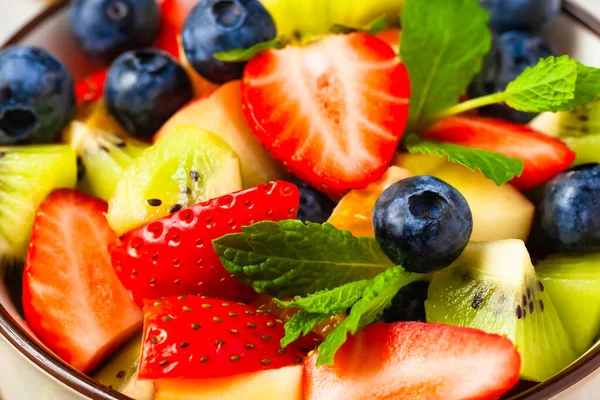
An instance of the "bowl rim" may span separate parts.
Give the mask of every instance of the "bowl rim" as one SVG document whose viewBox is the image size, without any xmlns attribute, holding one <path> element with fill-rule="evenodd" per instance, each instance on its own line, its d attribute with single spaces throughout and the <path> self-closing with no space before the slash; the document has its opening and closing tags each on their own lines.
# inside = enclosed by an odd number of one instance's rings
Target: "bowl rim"
<svg viewBox="0 0 600 400">
<path fill-rule="evenodd" d="M 101 384 L 89 376 L 77 371 L 31 337 L 12 316 L 4 306 L 0 304 L 0 336 L 37 367 L 73 391 L 92 400 L 134 400 L 129 397 L 115 390 Z M 551 378 L 529 389 L 514 396 L 509 400 L 545 400 L 564 391 L 600 368 L 600 345 L 585 354 L 569 366 Z M 67 6 L 72 0 L 57 0 L 44 9 L 16 32 L 6 41 L 0 44 L 0 50 L 19 43 L 33 31 L 41 23 L 52 17 Z M 568 1 L 562 1 L 562 12 L 600 38 L 600 20 L 580 6 Z"/>
</svg>

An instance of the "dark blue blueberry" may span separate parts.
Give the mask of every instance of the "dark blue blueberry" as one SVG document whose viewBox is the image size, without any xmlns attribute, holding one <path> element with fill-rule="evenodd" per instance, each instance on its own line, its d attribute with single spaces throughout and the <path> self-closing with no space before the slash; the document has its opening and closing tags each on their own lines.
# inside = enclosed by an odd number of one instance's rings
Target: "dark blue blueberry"
<svg viewBox="0 0 600 400">
<path fill-rule="evenodd" d="M 468 242 L 472 231 L 472 216 L 470 208 L 464 197 L 453 187 L 438 178 L 427 176 L 415 176 L 397 182 L 384 191 L 377 201 L 373 211 L 373 225 L 376 238 L 380 246 L 394 264 L 400 265 L 410 272 L 427 273 L 442 269 L 448 266 L 461 254 Z"/>
<path fill-rule="evenodd" d="M 107 64 L 122 53 L 131 50 L 151 46 L 157 34 L 160 22 L 160 10 L 156 0 L 76 0 L 71 4 L 70 15 L 71 29 L 85 52 L 93 60 Z"/>
<path fill-rule="evenodd" d="M 478 97 L 504 91 L 507 85 L 523 72 L 526 68 L 537 64 L 541 58 L 546 58 L 554 54 L 542 38 L 525 32 L 511 31 L 495 37 L 490 51 L 486 57 L 481 71 L 475 78 L 469 88 L 469 96 Z M 535 117 L 536 113 L 526 113 L 514 110 L 503 103 L 482 108 L 480 111 L 482 115 L 501 118 L 523 124 L 528 122 Z"/>
<path fill-rule="evenodd" d="M 330 198 L 303 182 L 297 179 L 292 182 L 298 187 L 300 194 L 300 203 L 298 211 L 298 219 L 304 222 L 311 221 L 309 222 L 321 223 L 326 222 L 332 213 L 335 206 L 334 202 Z"/>
<path fill-rule="evenodd" d="M 196 5 L 186 20 L 182 34 L 182 41 L 186 56 L 190 63 L 201 76 L 214 83 L 221 84 L 241 78 L 245 63 L 241 62 L 224 62 L 213 58 L 214 53 L 240 48 L 249 48 L 256 44 L 273 39 L 276 35 L 275 23 L 267 11 L 258 0 L 205 0 Z"/>
<path fill-rule="evenodd" d="M 546 237 L 551 241 L 551 246 L 556 246 L 560 252 L 595 252 L 600 251 L 600 164 L 585 164 L 560 174 L 547 183 L 540 209 L 542 228 Z"/>
<path fill-rule="evenodd" d="M 183 67 L 174 59 L 163 51 L 154 49 L 130 51 L 122 55 L 111 65 L 106 80 L 104 97 L 110 113 L 122 124 L 129 133 L 135 136 L 149 138 L 178 110 L 193 98 L 193 90 L 191 82 Z"/>
<path fill-rule="evenodd" d="M 529 31 L 535 33 L 541 33 L 549 30 L 560 14 L 561 6 L 561 0 L 480 0 L 480 3 L 490 12 L 490 26 L 496 32 L 500 33 L 512 30 L 520 30 Z"/>
<path fill-rule="evenodd" d="M 15 144 L 46 143 L 54 142 L 60 135 L 62 129 L 70 120 L 75 110 L 75 98 L 73 81 L 69 72 L 62 63 L 43 50 L 24 46 L 15 46 L 0 52 L 0 145 Z"/>
<path fill-rule="evenodd" d="M 385 308 L 383 314 L 378 317 L 378 321 L 389 323 L 401 321 L 417 321 L 426 322 L 425 303 L 428 293 L 429 282 L 425 281 L 414 281 L 400 289 L 395 296 L 389 306 Z"/>
</svg>

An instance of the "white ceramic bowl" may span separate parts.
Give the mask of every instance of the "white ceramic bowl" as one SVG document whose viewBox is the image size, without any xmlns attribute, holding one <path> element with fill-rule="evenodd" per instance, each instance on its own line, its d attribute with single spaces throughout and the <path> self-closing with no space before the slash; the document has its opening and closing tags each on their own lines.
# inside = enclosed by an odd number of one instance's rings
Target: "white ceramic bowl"
<svg viewBox="0 0 600 400">
<path fill-rule="evenodd" d="M 0 280 L 0 399 L 5 400 L 132 400 L 127 397 L 103 386 L 68 366 L 31 338 L 12 302 L 4 284 L 4 280 Z M 4 44 L 28 44 L 43 47 L 65 62 L 77 80 L 93 71 L 95 67 L 87 61 L 74 42 L 69 32 L 66 11 L 67 0 L 53 3 L 27 24 Z M 569 367 L 548 381 L 535 386 L 519 384 L 511 393 L 513 399 L 600 399 L 600 347 L 595 347 Z M 557 52 L 569 54 L 589 65 L 600 67 L 600 22 L 589 12 L 577 6 L 567 3 L 560 21 L 550 35 L 550 42 Z M 20 0 L 0 0 L 0 17 L 12 14 L 9 7 L 19 7 Z M 600 0 L 589 0 L 594 8 Z"/>
</svg>

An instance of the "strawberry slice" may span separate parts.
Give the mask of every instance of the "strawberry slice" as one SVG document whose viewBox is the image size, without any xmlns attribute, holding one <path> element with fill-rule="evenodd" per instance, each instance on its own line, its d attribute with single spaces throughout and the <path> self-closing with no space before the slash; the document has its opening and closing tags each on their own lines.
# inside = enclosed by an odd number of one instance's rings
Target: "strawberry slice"
<svg viewBox="0 0 600 400">
<path fill-rule="evenodd" d="M 384 30 L 377 34 L 377 37 L 384 41 L 394 50 L 395 54 L 399 55 L 400 46 L 401 30 L 397 28 L 389 28 Z"/>
<path fill-rule="evenodd" d="M 376 324 L 368 327 L 349 339 L 336 354 L 334 365 L 316 367 L 316 354 L 305 360 L 305 400 L 311 400 L 414 399 L 434 400 L 439 399 L 493 399 L 510 389 L 518 382 L 521 362 L 519 354 L 509 339 L 474 329 L 435 324 L 428 324 L 413 322 L 402 322 L 393 324 Z"/>
<path fill-rule="evenodd" d="M 130 337 L 142 326 L 142 312 L 119 281 L 111 265 L 107 245 L 116 238 L 103 215 L 107 210 L 107 203 L 69 189 L 62 189 L 54 192 L 42 203 L 36 215 L 25 264 L 23 287 L 23 303 L 25 315 L 28 324 L 41 341 L 66 362 L 82 372 L 90 371 L 104 358 Z"/>
<path fill-rule="evenodd" d="M 182 6 L 181 1 L 173 0 L 163 0 L 160 2 L 161 18 L 159 32 L 154 43 L 154 47 L 164 50 L 176 58 L 179 58 L 179 54 L 178 37 L 181 33 L 184 21 L 187 15 L 190 10 L 182 10 Z M 199 0 L 194 0 L 193 3 L 195 3 Z M 192 6 L 192 1 L 190 1 L 190 6 Z"/>
<path fill-rule="evenodd" d="M 296 218 L 299 201 L 299 194 L 296 186 L 288 182 L 278 181 L 240 191 L 189 207 L 127 233 L 109 246 L 113 265 L 122 282 L 132 293 L 135 300 L 141 305 L 145 299 L 152 299 L 168 296 L 195 294 L 238 301 L 251 300 L 256 294 L 252 289 L 239 283 L 224 269 L 212 246 L 212 240 L 228 234 L 241 231 L 242 227 L 264 220 L 276 221 Z"/>
<path fill-rule="evenodd" d="M 76 100 L 78 105 L 94 102 L 98 100 L 103 96 L 104 84 L 107 74 L 107 70 L 102 70 L 100 71 L 88 76 L 82 80 L 75 83 L 75 90 Z"/>
<path fill-rule="evenodd" d="M 254 133 L 275 158 L 282 162 L 301 179 L 328 194 L 339 195 L 353 188 L 361 188 L 381 177 L 393 156 L 406 124 L 408 114 L 409 82 L 406 70 L 388 44 L 373 36 L 361 32 L 347 35 L 331 35 L 302 47 L 291 46 L 280 50 L 271 50 L 260 53 L 250 61 L 245 69 L 242 84 L 242 101 L 245 116 Z"/>
<path fill-rule="evenodd" d="M 524 164 L 524 170 L 521 176 L 513 179 L 511 183 L 516 187 L 522 190 L 529 189 L 547 181 L 570 166 L 576 155 L 561 141 L 535 131 L 529 127 L 497 119 L 484 117 L 470 117 L 458 116 L 441 121 L 427 131 L 427 138 L 475 148 L 483 149 L 497 152 L 509 157 L 522 159 Z"/>
<path fill-rule="evenodd" d="M 196 296 L 178 296 L 155 301 L 145 301 L 144 314 L 144 332 L 139 377 L 143 379 L 171 379 L 175 378 L 194 379 L 202 379 L 222 377 L 284 367 L 302 362 L 303 353 L 299 344 L 293 343 L 284 350 L 280 348 L 280 341 L 284 335 L 283 323 L 268 313 L 242 303 L 232 303 Z"/>
</svg>

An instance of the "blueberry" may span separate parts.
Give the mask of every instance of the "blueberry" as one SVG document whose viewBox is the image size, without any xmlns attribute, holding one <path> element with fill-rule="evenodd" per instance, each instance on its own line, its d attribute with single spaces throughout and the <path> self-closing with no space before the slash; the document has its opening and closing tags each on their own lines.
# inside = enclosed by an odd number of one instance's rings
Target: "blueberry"
<svg viewBox="0 0 600 400">
<path fill-rule="evenodd" d="M 93 60 L 107 64 L 123 52 L 150 46 L 153 42 L 157 34 L 160 22 L 160 10 L 156 0 L 76 0 L 71 4 L 70 15 L 71 29 L 85 52 Z"/>
<path fill-rule="evenodd" d="M 512 30 L 520 30 L 529 31 L 535 33 L 541 33 L 549 30 L 560 14 L 561 6 L 561 0 L 480 0 L 480 3 L 490 12 L 490 26 L 496 32 L 500 33 Z"/>
<path fill-rule="evenodd" d="M 300 193 L 300 203 L 298 211 L 298 219 L 304 222 L 311 221 L 309 222 L 321 223 L 326 222 L 332 213 L 335 206 L 334 202 L 328 197 L 300 180 L 295 179 L 293 182 L 298 188 Z"/>
<path fill-rule="evenodd" d="M 148 49 L 128 52 L 120 56 L 110 67 L 105 84 L 105 100 L 110 113 L 122 124 L 129 133 L 135 136 L 149 138 L 178 110 L 193 98 L 193 90 L 191 82 L 183 67 L 173 58 L 161 50 Z"/>
<path fill-rule="evenodd" d="M 411 272 L 428 273 L 447 267 L 461 254 L 468 242 L 472 231 L 472 216 L 470 208 L 464 197 L 453 187 L 438 178 L 427 176 L 415 176 L 397 182 L 384 191 L 377 201 L 373 211 L 373 224 L 376 240 L 392 262 Z"/>
<path fill-rule="evenodd" d="M 22 46 L 15 46 L 0 52 L 0 145 L 15 144 L 46 143 L 54 142 L 60 135 L 62 129 L 70 120 L 75 110 L 75 98 L 73 81 L 69 72 L 63 64 L 45 51 L 37 48 Z"/>
<path fill-rule="evenodd" d="M 560 252 L 593 252 L 600 251 L 600 164 L 586 164 L 574 168 L 558 175 L 546 184 L 540 210 L 541 225 L 545 235 Z"/>
<path fill-rule="evenodd" d="M 541 58 L 546 58 L 554 54 L 542 38 L 530 33 L 515 31 L 510 31 L 495 37 L 490 51 L 486 57 L 481 72 L 477 75 L 469 88 L 469 95 L 474 98 L 504 91 L 507 85 L 523 72 L 526 68 L 537 64 Z M 504 104 L 497 104 L 480 109 L 481 115 L 501 118 L 523 124 L 528 122 L 535 117 L 536 113 L 527 113 L 514 110 Z"/>
<path fill-rule="evenodd" d="M 221 84 L 241 78 L 245 63 L 241 62 L 224 62 L 213 58 L 213 53 L 240 48 L 249 48 L 256 44 L 273 39 L 276 35 L 275 23 L 267 11 L 258 0 L 204 0 L 194 7 L 185 22 L 182 34 L 182 41 L 186 56 L 190 63 L 201 76 L 214 83 Z"/>
<path fill-rule="evenodd" d="M 425 281 L 414 281 L 400 289 L 395 296 L 389 306 L 385 308 L 383 314 L 378 317 L 378 321 L 389 323 L 401 321 L 417 321 L 426 322 L 425 303 L 428 292 L 429 282 Z"/>
</svg>

